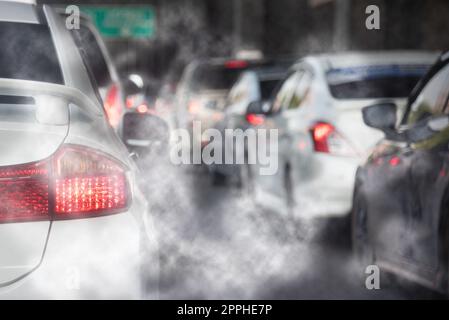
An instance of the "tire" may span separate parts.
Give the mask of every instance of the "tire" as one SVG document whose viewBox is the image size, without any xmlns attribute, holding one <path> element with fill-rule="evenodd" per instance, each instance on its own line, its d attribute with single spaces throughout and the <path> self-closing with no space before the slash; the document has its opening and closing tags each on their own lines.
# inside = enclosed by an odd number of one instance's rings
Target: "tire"
<svg viewBox="0 0 449 320">
<path fill-rule="evenodd" d="M 209 174 L 211 174 L 211 181 L 213 186 L 225 186 L 227 183 L 227 176 L 221 173 L 216 171 L 213 171 Z"/>
<path fill-rule="evenodd" d="M 365 201 L 360 192 L 360 186 L 356 184 L 353 200 L 352 219 L 351 235 L 352 239 L 352 247 L 353 253 L 357 261 L 365 268 L 365 267 L 374 263 L 374 251 L 369 241 L 368 228 L 367 222 L 368 218 L 367 206 Z"/>
<path fill-rule="evenodd" d="M 294 195 L 294 189 L 292 180 L 291 175 L 291 170 L 289 165 L 286 165 L 285 169 L 284 170 L 284 178 L 285 198 L 287 208 L 289 212 L 290 213 L 291 213 L 295 206 Z"/>
</svg>

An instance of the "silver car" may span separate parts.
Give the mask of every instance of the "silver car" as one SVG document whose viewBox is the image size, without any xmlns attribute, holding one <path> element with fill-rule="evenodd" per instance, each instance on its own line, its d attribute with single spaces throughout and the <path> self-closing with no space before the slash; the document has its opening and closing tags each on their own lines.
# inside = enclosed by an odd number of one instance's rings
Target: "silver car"
<svg viewBox="0 0 449 320">
<path fill-rule="evenodd" d="M 147 212 L 147 203 L 137 183 L 135 164 L 130 159 L 126 148 L 107 120 L 97 89 L 88 73 L 79 50 L 59 14 L 49 7 L 23 3 L 0 2 L 0 38 L 2 45 L 0 56 L 0 200 L 0 299 L 21 298 L 141 298 L 147 283 L 157 280 L 158 260 L 152 258 L 157 249 L 151 216 Z"/>
</svg>

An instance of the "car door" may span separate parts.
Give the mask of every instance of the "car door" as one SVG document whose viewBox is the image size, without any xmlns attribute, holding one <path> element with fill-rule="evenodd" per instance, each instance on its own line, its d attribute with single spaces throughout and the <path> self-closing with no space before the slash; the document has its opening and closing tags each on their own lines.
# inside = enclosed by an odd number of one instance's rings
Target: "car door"
<svg viewBox="0 0 449 320">
<path fill-rule="evenodd" d="M 285 83 L 285 87 L 282 88 L 275 102 L 280 104 L 280 112 L 277 119 L 279 131 L 280 143 L 280 149 L 285 162 L 291 161 L 292 155 L 292 146 L 298 139 L 298 135 L 309 133 L 304 131 L 308 124 L 304 122 L 305 107 L 308 94 L 309 94 L 313 78 L 312 73 L 306 69 L 299 69 Z M 281 92 L 285 88 L 285 93 Z"/>
<path fill-rule="evenodd" d="M 273 193 L 282 198 L 285 193 L 285 180 L 286 170 L 290 163 L 292 152 L 292 144 L 298 131 L 298 117 L 304 104 L 305 98 L 310 87 L 312 79 L 312 74 L 304 69 L 297 69 L 288 76 L 281 86 L 275 97 L 272 107 L 272 115 L 267 118 L 266 125 L 267 129 L 276 129 L 278 132 L 278 170 L 274 177 L 270 179 L 269 187 Z"/>
<path fill-rule="evenodd" d="M 444 198 L 447 191 L 447 178 L 445 173 L 447 168 L 449 132 L 446 128 L 420 143 L 415 144 L 410 153 L 411 162 L 410 171 L 412 196 L 409 198 L 413 205 L 406 215 L 407 222 L 405 226 L 407 244 L 406 249 L 406 255 L 409 260 L 422 271 L 433 277 L 439 269 L 441 244 L 439 234 L 440 221 L 442 208 Z M 411 107 L 407 121 L 411 131 L 418 130 L 421 124 L 430 119 L 438 117 L 444 114 L 449 114 L 448 102 L 449 96 L 449 65 L 438 72 L 424 88 L 421 93 Z"/>
</svg>

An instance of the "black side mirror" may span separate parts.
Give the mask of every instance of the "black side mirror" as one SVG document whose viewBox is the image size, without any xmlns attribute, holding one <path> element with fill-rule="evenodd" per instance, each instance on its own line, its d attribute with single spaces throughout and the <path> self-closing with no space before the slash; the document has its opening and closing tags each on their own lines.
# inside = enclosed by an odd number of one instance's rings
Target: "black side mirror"
<svg viewBox="0 0 449 320">
<path fill-rule="evenodd" d="M 143 93 L 146 85 L 145 80 L 140 76 L 136 74 L 132 74 L 122 80 L 122 82 L 123 88 L 127 96 Z"/>
<path fill-rule="evenodd" d="M 145 161 L 151 157 L 163 155 L 168 151 L 169 135 L 169 129 L 168 124 L 164 120 L 157 116 L 149 114 L 131 113 L 125 113 L 123 121 L 123 140 L 125 144 L 131 152 L 137 154 L 139 158 Z"/>
<path fill-rule="evenodd" d="M 258 100 L 260 101 L 254 101 L 249 104 L 246 111 L 246 114 L 252 114 L 267 115 L 270 111 L 271 107 L 268 101 L 262 101 Z"/>
<path fill-rule="evenodd" d="M 397 111 L 397 107 L 395 103 L 382 103 L 363 108 L 362 113 L 364 122 L 367 126 L 378 129 L 382 131 L 386 134 L 387 138 L 396 135 Z"/>
</svg>

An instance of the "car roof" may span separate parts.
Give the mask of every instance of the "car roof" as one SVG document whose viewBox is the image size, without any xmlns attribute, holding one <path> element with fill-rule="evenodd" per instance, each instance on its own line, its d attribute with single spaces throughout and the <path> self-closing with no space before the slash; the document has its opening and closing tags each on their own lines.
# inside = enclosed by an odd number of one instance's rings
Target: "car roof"
<svg viewBox="0 0 449 320">
<path fill-rule="evenodd" d="M 288 69 L 287 67 L 279 66 L 269 66 L 265 67 L 258 67 L 249 69 L 245 72 L 252 73 L 254 73 L 258 78 L 260 81 L 269 80 L 282 79 L 287 73 Z"/>
<path fill-rule="evenodd" d="M 0 0 L 0 21 L 8 21 L 15 22 L 40 24 L 40 19 L 36 5 L 32 2 L 24 1 L 8 1 Z"/>
<path fill-rule="evenodd" d="M 371 65 L 400 64 L 398 65 L 415 64 L 433 64 L 436 60 L 438 56 L 438 52 L 424 51 L 387 51 L 365 52 L 330 53 L 309 56 L 300 61 L 314 61 L 325 71 L 332 69 L 348 68 Z"/>
</svg>

